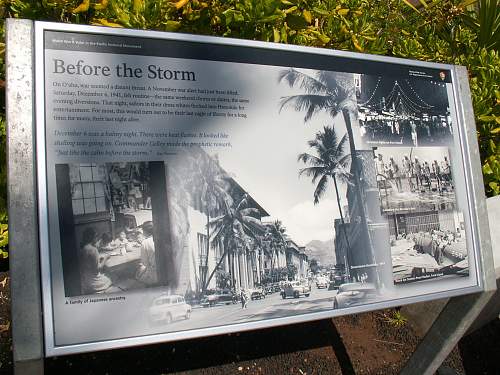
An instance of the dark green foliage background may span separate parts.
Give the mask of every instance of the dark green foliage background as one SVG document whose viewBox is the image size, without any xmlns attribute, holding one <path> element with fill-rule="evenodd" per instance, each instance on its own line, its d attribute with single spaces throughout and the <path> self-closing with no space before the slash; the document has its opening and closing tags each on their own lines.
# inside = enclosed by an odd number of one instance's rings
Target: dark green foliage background
<svg viewBox="0 0 500 375">
<path fill-rule="evenodd" d="M 240 38 L 344 50 L 463 65 L 468 68 L 482 160 L 485 188 L 488 196 L 500 195 L 500 60 L 498 49 L 500 42 L 500 0 L 438 0 L 432 1 L 386 0 L 382 1 L 372 0 L 185 0 L 176 1 L 156 0 L 0 0 L 0 39 L 4 42 L 4 22 L 7 17 L 118 27 L 169 31 Z M 4 56 L 5 45 L 1 43 L 0 51 L 0 223 L 6 223 L 6 188 Z M 0 230 L 0 244 L 4 242 L 8 232 Z"/>
</svg>

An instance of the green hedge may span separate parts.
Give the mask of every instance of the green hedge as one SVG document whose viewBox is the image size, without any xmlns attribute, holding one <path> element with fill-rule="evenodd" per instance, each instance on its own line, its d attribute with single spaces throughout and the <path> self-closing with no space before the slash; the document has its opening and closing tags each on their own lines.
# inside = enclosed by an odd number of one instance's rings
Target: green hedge
<svg viewBox="0 0 500 375">
<path fill-rule="evenodd" d="M 4 33 L 3 20 L 7 17 L 130 28 L 158 30 L 222 36 L 320 47 L 464 65 L 469 71 L 483 170 L 486 193 L 491 196 L 500 194 L 500 88 L 500 60 L 498 49 L 500 42 L 500 0 L 436 0 L 432 2 L 418 0 L 418 8 L 407 0 L 240 0 L 182 0 L 176 1 L 154 0 L 38 0 L 31 1 L 15 0 L 0 0 L 2 16 L 1 37 Z M 4 78 L 4 44 L 0 48 L 1 109 L 0 120 L 0 214 L 5 211 L 6 192 Z"/>
</svg>

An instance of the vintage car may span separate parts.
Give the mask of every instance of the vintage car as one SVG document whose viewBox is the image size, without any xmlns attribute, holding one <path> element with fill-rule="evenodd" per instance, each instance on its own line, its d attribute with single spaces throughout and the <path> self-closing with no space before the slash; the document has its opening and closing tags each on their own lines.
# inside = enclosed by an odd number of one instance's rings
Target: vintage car
<svg viewBox="0 0 500 375">
<path fill-rule="evenodd" d="M 255 288 L 251 290 L 251 294 L 250 295 L 251 300 L 262 299 L 266 298 L 266 294 L 263 288 Z"/>
<path fill-rule="evenodd" d="M 330 281 L 328 289 L 330 290 L 334 290 L 339 289 L 340 285 L 341 285 L 348 282 L 348 278 L 346 276 L 338 275 L 334 275 Z"/>
<path fill-rule="evenodd" d="M 228 305 L 237 303 L 239 300 L 239 296 L 234 293 L 231 290 L 226 289 L 222 290 L 217 290 L 213 291 L 202 299 L 200 304 L 204 307 L 210 307 L 214 306 L 218 304 L 223 304 Z"/>
<path fill-rule="evenodd" d="M 376 287 L 371 283 L 361 283 L 358 282 L 354 283 L 348 283 L 340 285 L 338 292 L 333 301 L 333 308 L 335 309 L 346 308 L 351 306 L 374 302 L 378 296 Z"/>
<path fill-rule="evenodd" d="M 281 294 L 282 298 L 285 299 L 288 297 L 298 298 L 302 295 L 309 297 L 310 295 L 311 289 L 309 285 L 300 283 L 301 282 L 295 281 L 294 282 L 290 282 L 285 284 L 282 289 Z"/>
<path fill-rule="evenodd" d="M 272 284 L 271 284 L 264 286 L 264 291 L 266 295 L 267 295 L 271 294 L 275 292 L 274 288 Z"/>
<path fill-rule="evenodd" d="M 318 289 L 327 288 L 328 288 L 329 284 L 329 281 L 327 277 L 321 276 L 316 278 L 316 286 Z"/>
<path fill-rule="evenodd" d="M 183 296 L 177 295 L 162 294 L 155 298 L 154 298 L 149 308 L 149 321 L 152 323 L 157 323 L 162 322 L 169 323 L 180 318 L 189 319 L 192 311 L 192 307 L 186 303 Z"/>
</svg>

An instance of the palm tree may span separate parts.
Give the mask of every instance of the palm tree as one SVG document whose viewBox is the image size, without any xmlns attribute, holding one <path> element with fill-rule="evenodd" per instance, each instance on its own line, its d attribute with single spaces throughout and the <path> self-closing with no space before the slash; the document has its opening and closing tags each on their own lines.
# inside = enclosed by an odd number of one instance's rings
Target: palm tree
<svg viewBox="0 0 500 375">
<path fill-rule="evenodd" d="M 287 244 L 286 239 L 286 228 L 281 224 L 283 223 L 279 220 L 275 220 L 272 224 L 272 228 L 273 232 L 275 246 L 274 248 L 276 252 L 276 257 L 279 264 L 279 252 L 282 251 L 286 251 Z"/>
<path fill-rule="evenodd" d="M 286 241 L 285 236 L 286 228 L 282 227 L 282 223 L 280 220 L 276 220 L 266 225 L 266 232 L 264 236 L 265 249 L 267 254 L 271 260 L 271 278 L 273 282 L 276 274 L 275 269 L 276 263 L 279 263 L 279 252 L 286 249 Z"/>
<path fill-rule="evenodd" d="M 215 273 L 219 268 L 226 256 L 228 257 L 230 266 L 230 271 L 233 281 L 234 275 L 234 270 L 232 270 L 232 264 L 231 257 L 240 252 L 246 252 L 249 245 L 248 237 L 258 242 L 258 237 L 265 231 L 260 221 L 257 217 L 259 214 L 259 210 L 250 206 L 250 198 L 246 193 L 239 202 L 228 207 L 226 212 L 210 221 L 210 226 L 212 229 L 212 237 L 210 242 L 213 244 L 219 243 L 223 244 L 224 252 L 214 269 L 208 278 L 206 285 L 208 285 Z"/>
<path fill-rule="evenodd" d="M 203 293 L 208 285 L 207 279 L 208 267 L 208 262 L 210 246 L 210 219 L 216 211 L 231 203 L 231 198 L 227 190 L 229 189 L 227 179 L 228 177 L 219 166 L 215 160 L 207 154 L 202 151 L 193 159 L 191 167 L 193 179 L 192 183 L 192 187 L 196 189 L 194 196 L 199 199 L 203 210 L 206 216 L 206 257 L 199 262 L 205 262 L 202 268 L 202 275 L 200 275 L 202 290 Z"/>
<path fill-rule="evenodd" d="M 298 87 L 305 91 L 305 94 L 292 95 L 281 98 L 280 111 L 284 108 L 290 106 L 297 111 L 301 112 L 305 110 L 304 124 L 317 114 L 321 112 L 327 112 L 332 119 L 342 112 L 350 147 L 350 153 L 352 162 L 353 180 L 353 186 L 356 199 L 359 203 L 361 209 L 360 216 L 361 229 L 369 245 L 370 254 L 373 263 L 375 258 L 365 214 L 361 190 L 360 175 L 361 168 L 356 154 L 351 119 L 351 115 L 356 109 L 355 92 L 354 85 L 349 83 L 347 79 L 342 79 L 342 74 L 328 71 L 319 71 L 313 76 L 307 74 L 292 68 L 281 70 L 279 77 L 279 81 L 286 81 L 290 87 Z M 375 279 L 377 275 L 370 275 Z"/>
<path fill-rule="evenodd" d="M 310 166 L 300 169 L 299 176 L 305 175 L 312 178 L 313 185 L 318 181 L 314 192 L 314 204 L 318 204 L 320 200 L 327 188 L 328 182 L 331 178 L 334 184 L 339 211 L 344 235 L 348 250 L 350 253 L 350 246 L 345 226 L 344 217 L 342 212 L 341 201 L 339 193 L 337 180 L 346 183 L 350 183 L 349 180 L 352 177 L 348 170 L 348 159 L 350 155 L 345 155 L 344 150 L 347 140 L 346 134 L 338 142 L 338 137 L 333 127 L 325 126 L 323 130 L 316 133 L 315 138 L 307 143 L 314 153 L 302 153 L 298 156 L 298 160 Z M 345 264 L 348 276 L 349 276 L 349 269 L 346 255 Z"/>
<path fill-rule="evenodd" d="M 271 281 L 273 281 L 272 279 L 274 272 L 274 238 L 272 232 L 272 228 L 268 227 L 267 226 L 265 234 L 262 236 L 262 240 L 263 248 L 265 254 L 271 261 L 271 268 L 270 273 Z"/>
</svg>

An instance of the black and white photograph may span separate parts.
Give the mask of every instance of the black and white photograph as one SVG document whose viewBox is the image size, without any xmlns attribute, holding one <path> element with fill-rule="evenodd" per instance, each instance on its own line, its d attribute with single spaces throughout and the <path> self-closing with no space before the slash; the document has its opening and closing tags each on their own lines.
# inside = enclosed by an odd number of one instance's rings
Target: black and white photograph
<svg viewBox="0 0 500 375">
<path fill-rule="evenodd" d="M 356 85 L 361 134 L 363 142 L 367 145 L 422 146 L 434 146 L 449 145 L 452 139 L 452 123 L 447 92 L 446 83 L 419 78 L 410 77 L 406 78 L 394 78 L 385 76 L 357 75 L 356 80 Z"/>
<path fill-rule="evenodd" d="M 403 212 L 435 211 L 455 209 L 456 205 L 455 190 L 449 153 L 446 147 L 379 147 L 374 149 L 374 155 L 377 177 L 377 182 L 380 198 L 381 209 L 383 213 Z"/>
<path fill-rule="evenodd" d="M 394 284 L 402 284 L 435 279 L 455 277 L 465 277 L 469 275 L 468 253 L 466 245 L 465 232 L 463 228 L 463 215 L 457 211 L 429 211 L 414 213 L 394 213 L 387 216 L 390 224 L 391 240 L 391 250 Z"/>
<path fill-rule="evenodd" d="M 168 212 L 155 211 L 154 205 L 166 204 L 165 171 L 164 162 L 123 162 L 119 163 L 98 163 L 60 164 L 56 165 L 56 172 L 64 280 L 66 296 L 88 295 L 116 293 L 166 284 L 166 280 L 160 274 L 168 265 L 168 256 L 166 246 L 169 235 L 162 229 L 168 222 Z"/>
<path fill-rule="evenodd" d="M 181 233 L 184 263 L 176 288 L 165 294 L 158 294 L 145 311 L 153 327 L 170 330 L 216 325 L 222 313 L 227 323 L 259 320 L 349 307 L 381 300 L 382 272 L 376 259 L 382 248 L 369 240 L 385 235 L 367 227 L 369 222 L 383 222 L 376 190 L 375 165 L 371 150 L 357 150 L 348 139 L 350 122 L 345 120 L 354 106 L 332 111 L 330 107 L 332 101 L 355 103 L 353 74 L 283 68 L 274 70 L 276 85 L 270 93 L 275 99 L 275 120 L 272 127 L 264 121 L 254 123 L 250 129 L 242 129 L 231 137 L 232 144 L 237 146 L 238 152 L 194 147 L 184 150 L 169 162 L 169 184 L 175 187 L 175 193 L 169 194 L 177 234 Z M 276 139 L 287 133 L 287 147 L 275 153 Z M 328 90 L 332 93 L 325 101 L 324 92 Z M 259 153 L 255 149 L 255 144 L 259 144 Z M 359 291 L 353 299 L 353 291 Z"/>
</svg>

